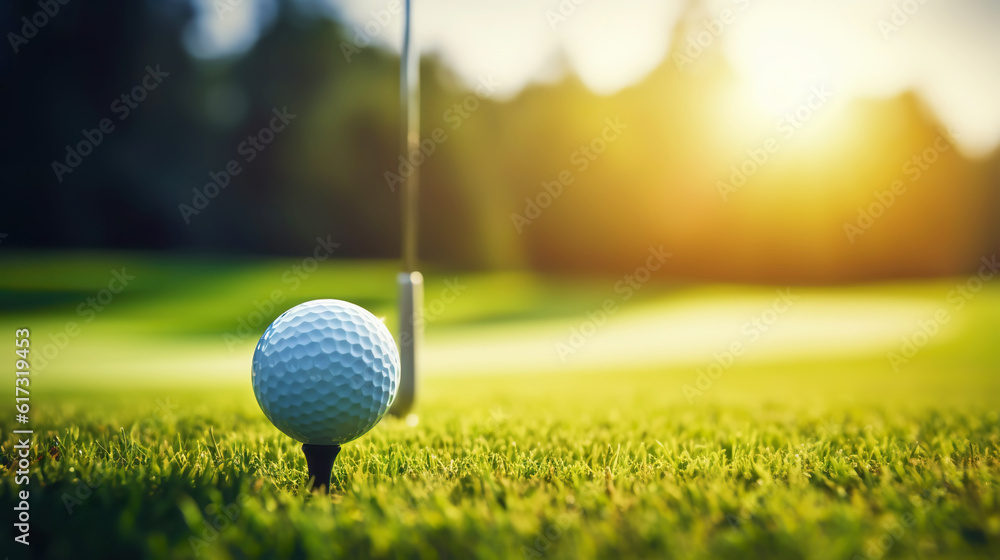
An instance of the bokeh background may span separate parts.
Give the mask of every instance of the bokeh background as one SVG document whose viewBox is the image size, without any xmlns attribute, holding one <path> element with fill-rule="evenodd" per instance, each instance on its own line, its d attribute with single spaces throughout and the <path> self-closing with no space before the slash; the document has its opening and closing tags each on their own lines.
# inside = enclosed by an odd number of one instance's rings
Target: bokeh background
<svg viewBox="0 0 1000 560">
<path fill-rule="evenodd" d="M 300 557 L 557 558 L 1000 558 L 1000 190 L 1000 1 L 981 0 L 415 0 L 415 39 L 422 52 L 422 154 L 400 155 L 399 57 L 403 8 L 398 0 L 6 0 L 0 11 L 0 355 L 0 510 L 30 502 L 31 547 L 3 547 L 14 558 L 296 558 Z M 385 419 L 338 455 L 331 498 L 305 497 L 306 465 L 298 445 L 261 415 L 250 385 L 251 354 L 264 328 L 283 311 L 308 299 L 335 298 L 361 304 L 397 332 L 396 276 L 400 269 L 400 178 L 412 166 L 421 173 L 419 254 L 426 281 L 425 327 L 415 414 Z M 30 361 L 28 418 L 14 414 L 15 376 Z M 20 479 L 22 434 L 32 428 L 30 482 Z M 13 353 L 27 330 L 31 352 Z"/>
<path fill-rule="evenodd" d="M 655 1 L 626 6 L 603 2 L 426 3 L 416 5 L 416 39 L 423 51 L 423 133 L 441 128 L 447 137 L 421 167 L 421 254 L 427 262 L 468 269 L 524 268 L 558 271 L 627 271 L 653 242 L 672 248 L 669 275 L 700 280 L 828 283 L 971 272 L 981 257 L 999 249 L 996 146 L 1000 141 L 1000 63 L 996 33 L 1000 8 L 988 1 L 917 3 L 899 18 L 892 9 L 906 2 Z M 398 51 L 402 11 L 397 2 L 207 1 L 68 3 L 32 38 L 5 49 L 0 62 L 4 77 L 4 203 L 0 213 L 7 248 L 122 249 L 216 254 L 297 255 L 311 250 L 316 235 L 329 234 L 342 245 L 337 256 L 392 258 L 399 254 L 399 199 L 384 174 L 398 171 Z M 266 127 L 276 107 L 298 116 L 204 211 L 185 219 L 179 207 L 235 157 L 244 139 Z M 717 185 L 771 136 L 781 149 L 727 201 Z M 518 230 L 511 218 L 565 169 L 575 180 L 540 218 Z M 852 244 L 843 229 L 899 178 L 908 191 Z M 116 127 L 74 170 L 59 176 L 51 167 L 105 117 Z M 170 75 L 124 118 L 110 107 L 157 66 Z M 602 134 L 607 118 L 629 127 L 595 159 L 574 160 L 573 154 Z M 36 2 L 10 2 L 0 14 L 3 30 L 26 37 L 22 18 L 40 10 Z M 815 87 L 832 92 L 789 138 L 781 120 L 809 102 Z M 942 133 L 958 145 L 921 169 L 914 164 Z M 481 80 L 492 80 L 495 90 L 455 111 Z M 717 39 L 710 23 L 729 10 Z"/>
<path fill-rule="evenodd" d="M 924 345 L 962 342 L 949 355 L 985 372 L 990 368 L 995 291 L 979 273 L 1000 249 L 1000 107 L 999 6 L 988 0 L 836 2 L 753 0 L 519 1 L 501 2 L 417 1 L 414 34 L 422 53 L 422 133 L 428 153 L 420 158 L 420 257 L 429 276 L 427 373 L 682 365 L 689 373 L 753 331 L 743 325 L 770 309 L 776 288 L 808 296 L 759 338 L 758 359 L 871 360 L 880 373 L 899 374 L 889 358 L 941 307 L 958 317 Z M 65 382 L 188 374 L 204 381 L 244 378 L 253 341 L 282 309 L 314 296 L 352 299 L 395 322 L 393 279 L 400 248 L 399 58 L 403 9 L 399 2 L 187 0 L 94 3 L 71 0 L 65 4 L 16 1 L 0 7 L 2 91 L 0 258 L 4 326 L 31 324 L 51 346 L 52 376 Z M 121 269 L 137 278 L 122 293 L 100 294 Z M 564 348 L 588 322 L 597 328 L 568 354 Z M 652 250 L 670 254 L 658 267 L 642 271 Z M 610 299 L 616 308 L 605 323 L 592 317 Z M 81 333 L 60 344 L 68 322 L 80 323 Z M 969 297 L 952 293 L 973 281 Z"/>
</svg>

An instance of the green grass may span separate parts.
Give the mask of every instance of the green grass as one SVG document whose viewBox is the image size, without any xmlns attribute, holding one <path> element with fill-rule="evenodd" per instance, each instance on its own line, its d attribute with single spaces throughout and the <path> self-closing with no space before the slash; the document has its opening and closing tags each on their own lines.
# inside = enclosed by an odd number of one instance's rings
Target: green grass
<svg viewBox="0 0 1000 560">
<path fill-rule="evenodd" d="M 926 409 L 900 413 L 885 407 L 843 407 L 822 413 L 781 406 L 686 407 L 641 391 L 653 378 L 642 374 L 552 379 L 513 386 L 502 378 L 427 383 L 418 426 L 389 418 L 363 439 L 346 445 L 334 468 L 333 497 L 307 495 L 304 459 L 297 444 L 270 427 L 246 389 L 207 395 L 183 391 L 46 398 L 37 449 L 51 452 L 32 465 L 32 550 L 36 557 L 66 557 L 83 553 L 97 557 L 229 558 L 252 557 L 529 557 L 830 558 L 877 557 L 871 546 L 888 546 L 887 558 L 995 557 L 1000 551 L 1000 429 L 996 411 Z M 8 470 L 0 487 L 0 502 L 10 511 L 14 487 Z M 2 448 L 3 463 L 10 470 L 14 455 L 9 443 Z M 619 386 L 610 396 L 602 387 L 609 382 Z"/>
<path fill-rule="evenodd" d="M 588 370 L 584 362 L 558 371 L 499 375 L 433 376 L 422 380 L 417 425 L 388 417 L 366 436 L 345 446 L 335 465 L 331 496 L 308 494 L 304 459 L 298 445 L 269 425 L 252 398 L 243 348 L 231 357 L 221 337 L 254 299 L 271 288 L 289 263 L 180 263 L 113 255 L 79 260 L 20 257 L 0 284 L 0 301 L 16 301 L 0 319 L 0 333 L 28 325 L 38 341 L 73 317 L 76 304 L 107 282 L 106 272 L 124 260 L 137 274 L 136 284 L 98 316 L 46 370 L 33 374 L 32 423 L 35 433 L 30 485 L 31 547 L 4 544 L 9 557 L 180 558 L 396 557 L 459 558 L 1000 558 L 1000 416 L 998 412 L 995 338 L 1000 298 L 993 287 L 957 316 L 949 330 L 898 374 L 888 369 L 883 351 L 831 360 L 748 360 L 733 367 L 699 400 L 690 404 L 679 389 L 693 380 L 697 366 L 675 365 Z M 514 275 L 467 275 L 469 290 L 434 323 L 428 337 L 432 346 L 485 329 L 579 322 L 579 314 L 609 295 L 608 281 L 569 281 Z M 321 270 L 291 296 L 303 300 L 335 292 L 391 315 L 392 266 L 355 263 Z M 0 414 L 0 508 L 10 513 L 17 502 L 12 414 Z M 716 290 L 650 285 L 633 306 L 653 310 L 669 299 L 720 301 L 755 288 Z M 851 288 L 874 298 L 902 297 L 934 303 L 953 281 Z M 178 375 L 102 374 L 103 368 L 127 370 L 149 348 L 148 371 L 177 371 Z M 802 297 L 827 298 L 837 290 L 815 289 Z M 206 378 L 205 359 L 226 370 Z M 444 277 L 431 276 L 430 294 Z"/>
</svg>

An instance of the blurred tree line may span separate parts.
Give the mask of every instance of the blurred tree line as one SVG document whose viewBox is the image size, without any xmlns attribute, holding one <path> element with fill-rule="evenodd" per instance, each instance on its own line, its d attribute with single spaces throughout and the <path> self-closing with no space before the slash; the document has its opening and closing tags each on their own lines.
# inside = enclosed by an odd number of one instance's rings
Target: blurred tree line
<svg viewBox="0 0 1000 560">
<path fill-rule="evenodd" d="M 531 86 L 511 101 L 495 102 L 485 90 L 469 91 L 434 58 L 423 59 L 422 119 L 425 150 L 421 164 L 421 255 L 436 265 L 467 268 L 526 267 L 547 270 L 625 272 L 641 264 L 650 248 L 662 245 L 675 254 L 667 266 L 673 276 L 719 280 L 825 282 L 956 273 L 974 269 L 980 257 L 1000 249 L 998 159 L 968 161 L 952 149 L 874 225 L 851 243 L 844 231 L 900 175 L 907 160 L 933 144 L 939 128 L 914 97 L 852 102 L 854 138 L 827 158 L 807 160 L 784 154 L 727 202 L 716 186 L 753 145 L 733 149 L 706 94 L 735 80 L 718 53 L 707 54 L 698 71 L 679 72 L 669 57 L 645 80 L 612 96 L 595 96 L 571 75 L 553 84 Z M 305 12 L 294 2 L 280 2 L 276 20 L 245 55 L 211 60 L 194 59 L 183 47 L 182 32 L 193 15 L 188 2 L 118 2 L 68 2 L 31 40 L 1 54 L 3 120 L 0 232 L 8 234 L 3 248 L 152 250 L 216 254 L 303 255 L 328 236 L 339 244 L 339 257 L 395 258 L 399 253 L 399 190 L 393 187 L 407 166 L 399 161 L 398 58 L 382 50 L 365 47 L 345 58 L 343 48 L 351 33 L 333 20 Z M 0 9 L 4 31 L 20 31 L 23 17 L 39 11 L 38 1 L 15 1 Z"/>
</svg>

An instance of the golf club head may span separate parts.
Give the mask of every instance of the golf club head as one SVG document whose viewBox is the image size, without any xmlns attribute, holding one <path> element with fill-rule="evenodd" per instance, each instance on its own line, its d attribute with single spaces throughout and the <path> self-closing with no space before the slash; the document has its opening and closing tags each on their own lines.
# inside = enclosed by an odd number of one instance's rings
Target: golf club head
<svg viewBox="0 0 1000 560">
<path fill-rule="evenodd" d="M 398 417 L 406 416 L 411 410 L 414 404 L 417 367 L 423 332 L 423 278 L 419 272 L 402 272 L 398 274 L 400 324 L 398 341 L 400 353 L 400 381 L 395 398 L 389 412 Z"/>
</svg>

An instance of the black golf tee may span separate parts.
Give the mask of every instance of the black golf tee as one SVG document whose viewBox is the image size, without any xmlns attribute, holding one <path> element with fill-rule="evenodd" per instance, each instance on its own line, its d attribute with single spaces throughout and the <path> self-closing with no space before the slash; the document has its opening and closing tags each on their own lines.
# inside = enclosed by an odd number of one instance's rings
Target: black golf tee
<svg viewBox="0 0 1000 560">
<path fill-rule="evenodd" d="M 332 467 L 335 460 L 341 449 L 341 445 L 325 445 L 303 444 L 302 449 L 306 457 L 308 472 L 312 482 L 311 491 L 329 492 Z"/>
</svg>

